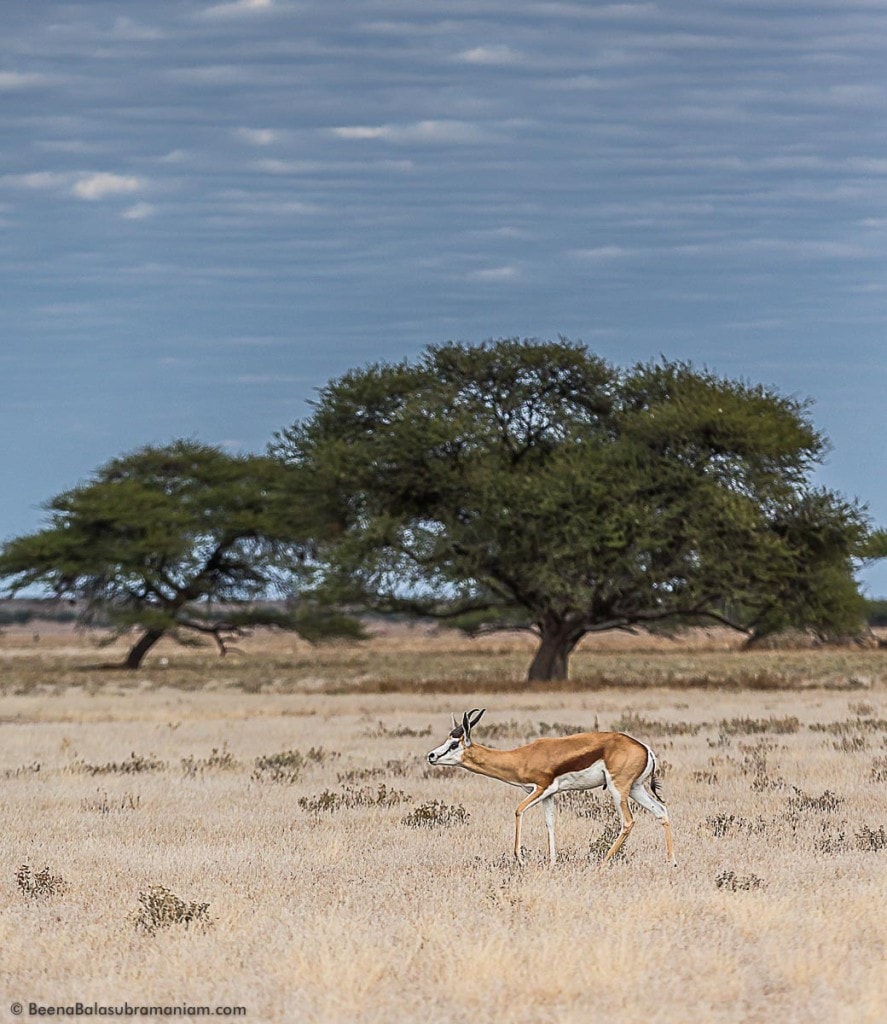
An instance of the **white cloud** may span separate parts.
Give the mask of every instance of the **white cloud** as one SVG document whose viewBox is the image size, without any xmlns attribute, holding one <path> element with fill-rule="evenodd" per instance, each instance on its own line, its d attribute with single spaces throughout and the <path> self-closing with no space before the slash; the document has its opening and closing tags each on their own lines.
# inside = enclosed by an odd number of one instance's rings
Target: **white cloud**
<svg viewBox="0 0 887 1024">
<path fill-rule="evenodd" d="M 222 19 L 243 16 L 266 11 L 273 9 L 274 0 L 233 0 L 230 2 L 216 4 L 206 8 L 198 13 L 198 17 L 212 19 Z"/>
<path fill-rule="evenodd" d="M 519 269 L 513 265 L 505 265 L 497 267 L 481 269 L 473 272 L 468 276 L 472 279 L 478 281 L 505 282 L 515 279 L 519 274 Z"/>
<path fill-rule="evenodd" d="M 255 129 L 242 127 L 235 130 L 235 134 L 244 142 L 250 145 L 262 147 L 270 145 L 279 140 L 279 133 L 271 129 Z"/>
<path fill-rule="evenodd" d="M 524 59 L 523 54 L 504 44 L 492 44 L 494 45 L 479 46 L 459 53 L 456 58 L 460 62 L 478 65 L 504 67 L 522 63 Z"/>
<path fill-rule="evenodd" d="M 126 208 L 121 215 L 124 219 L 131 220 L 141 220 L 148 219 L 156 213 L 156 207 L 150 203 L 144 202 L 139 202 L 130 207 Z"/>
<path fill-rule="evenodd" d="M 71 194 L 79 198 L 90 201 L 96 201 L 111 195 L 131 194 L 140 190 L 145 186 L 143 179 L 133 176 L 120 175 L 107 172 L 97 172 L 80 177 L 71 190 Z"/>
<path fill-rule="evenodd" d="M 370 140 L 379 139 L 396 142 L 429 143 L 473 143 L 487 140 L 489 136 L 477 124 L 456 120 L 424 120 L 404 125 L 387 124 L 376 126 L 342 126 L 329 129 L 332 134 L 339 138 L 357 140 Z"/>
<path fill-rule="evenodd" d="M 221 64 L 176 68 L 167 73 L 170 78 L 181 82 L 212 85 L 244 84 L 255 80 L 258 73 L 256 69 L 236 64 Z"/>
<path fill-rule="evenodd" d="M 4 176 L 2 180 L 7 184 L 37 190 L 51 190 L 65 187 L 71 181 L 71 175 L 66 173 L 47 171 L 37 171 L 21 174 Z"/>
<path fill-rule="evenodd" d="M 621 246 L 615 245 L 605 245 L 596 247 L 582 249 L 574 251 L 573 255 L 582 260 L 592 262 L 608 262 L 616 260 L 628 258 L 635 254 L 635 250 Z"/>
<path fill-rule="evenodd" d="M 164 33 L 156 28 L 142 24 L 126 16 L 118 16 L 115 21 L 109 34 L 114 38 L 129 41 L 151 41 L 158 40 L 164 37 Z"/>
<path fill-rule="evenodd" d="M 0 71 L 0 91 L 17 91 L 51 84 L 53 80 L 50 76 L 38 73 L 9 71 Z"/>
<path fill-rule="evenodd" d="M 366 139 L 389 138 L 393 130 L 391 126 L 380 126 L 376 127 L 364 126 L 343 126 L 330 129 L 331 133 L 340 138 L 347 139 Z"/>
</svg>

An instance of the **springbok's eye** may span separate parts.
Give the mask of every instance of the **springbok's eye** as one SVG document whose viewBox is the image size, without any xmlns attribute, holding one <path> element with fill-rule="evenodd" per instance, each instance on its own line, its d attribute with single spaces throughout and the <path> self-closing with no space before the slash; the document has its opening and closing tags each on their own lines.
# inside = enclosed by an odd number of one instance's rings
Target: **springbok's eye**
<svg viewBox="0 0 887 1024">
<path fill-rule="evenodd" d="M 450 752 L 456 749 L 459 745 L 459 741 L 457 740 L 450 744 L 450 745 L 447 752 Z"/>
</svg>

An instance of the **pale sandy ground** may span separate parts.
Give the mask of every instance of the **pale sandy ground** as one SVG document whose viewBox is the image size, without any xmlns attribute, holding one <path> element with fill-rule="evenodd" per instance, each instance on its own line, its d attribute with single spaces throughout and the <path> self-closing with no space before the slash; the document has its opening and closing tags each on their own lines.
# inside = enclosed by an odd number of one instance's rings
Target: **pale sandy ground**
<svg viewBox="0 0 887 1024">
<path fill-rule="evenodd" d="M 49 658 L 45 687 L 8 685 L 0 706 L 0 1021 L 14 1002 L 244 1005 L 249 1021 L 290 1022 L 636 1022 L 679 1024 L 738 1022 L 879 1024 L 887 1019 L 887 972 L 885 968 L 887 853 L 876 838 L 887 823 L 887 696 L 880 668 L 864 688 L 761 692 L 627 688 L 584 693 L 390 694 L 250 693 L 233 687 L 177 689 L 175 665 L 128 683 L 52 688 Z M 611 818 L 597 793 L 558 809 L 559 863 L 547 868 L 542 814 L 528 812 L 523 835 L 531 862 L 521 870 L 508 859 L 517 791 L 459 770 L 427 770 L 423 755 L 445 737 L 451 711 L 487 705 L 486 726 L 500 730 L 492 745 L 514 746 L 544 723 L 609 728 L 630 712 L 646 719 L 647 737 L 666 764 L 665 783 L 680 866 L 667 866 L 661 828 L 641 810 L 624 859 L 598 873 L 592 847 Z M 209 928 L 175 925 L 148 935 L 134 927 L 140 892 L 161 884 L 186 901 L 209 903 Z M 293 784 L 253 779 L 256 757 L 320 746 L 334 756 L 310 765 Z M 375 797 L 381 784 L 401 795 L 401 803 L 314 813 L 299 806 L 298 798 L 366 789 Z M 403 817 L 432 799 L 466 809 L 468 821 L 448 827 L 410 828 Z M 23 895 L 14 877 L 21 863 L 63 877 L 66 890 L 40 899 Z M 83 765 L 123 764 L 133 752 L 165 762 L 158 771 L 90 775 Z M 236 765 L 185 772 L 181 759 L 208 759 L 214 748 L 230 754 Z M 716 885 L 727 871 L 747 890 Z"/>
</svg>

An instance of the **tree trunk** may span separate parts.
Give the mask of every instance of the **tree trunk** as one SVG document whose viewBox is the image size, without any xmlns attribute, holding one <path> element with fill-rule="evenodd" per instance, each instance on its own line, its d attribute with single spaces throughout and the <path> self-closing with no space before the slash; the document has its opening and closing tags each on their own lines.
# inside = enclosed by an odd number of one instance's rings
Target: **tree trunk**
<svg viewBox="0 0 887 1024">
<path fill-rule="evenodd" d="M 138 669 L 144 657 L 148 652 L 161 638 L 164 634 L 166 630 L 158 629 L 148 629 L 132 648 L 124 662 L 123 667 L 130 669 Z"/>
<path fill-rule="evenodd" d="M 528 675 L 528 682 L 563 680 L 568 679 L 568 666 L 569 656 L 583 634 L 577 634 L 574 628 L 569 627 L 562 623 L 550 626 L 543 624 L 541 642 L 531 664 Z"/>
</svg>

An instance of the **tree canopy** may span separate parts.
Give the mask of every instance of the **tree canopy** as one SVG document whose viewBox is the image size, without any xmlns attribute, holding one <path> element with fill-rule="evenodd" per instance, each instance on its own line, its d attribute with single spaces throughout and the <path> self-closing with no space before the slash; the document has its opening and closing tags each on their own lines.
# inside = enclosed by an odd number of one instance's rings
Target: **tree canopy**
<svg viewBox="0 0 887 1024">
<path fill-rule="evenodd" d="M 311 416 L 277 435 L 271 453 L 309 475 L 325 515 L 340 525 L 335 542 L 323 548 L 328 593 L 380 609 L 407 609 L 469 623 L 474 629 L 530 628 L 541 640 L 529 673 L 532 680 L 564 677 L 570 652 L 589 631 L 667 624 L 723 623 L 751 632 L 801 624 L 827 634 L 853 627 L 862 617 L 852 566 L 867 537 L 867 517 L 857 504 L 811 484 L 811 473 L 827 446 L 811 422 L 806 404 L 761 385 L 727 379 L 684 363 L 661 361 L 620 370 L 574 343 L 504 340 L 474 346 L 452 343 L 429 347 L 419 360 L 354 369 L 322 388 Z"/>
<path fill-rule="evenodd" d="M 108 462 L 88 481 L 48 501 L 49 524 L 41 531 L 9 541 L 0 551 L 0 576 L 9 578 L 12 592 L 36 585 L 84 603 L 83 621 L 109 623 L 119 634 L 137 628 L 140 634 L 126 660 L 127 667 L 137 667 L 148 650 L 165 634 L 182 641 L 203 634 L 214 638 L 223 654 L 229 642 L 251 625 L 265 624 L 294 629 L 311 638 L 328 629 L 354 633 L 354 626 L 340 616 L 320 619 L 310 610 L 294 615 L 260 604 L 244 604 L 268 595 L 310 551 L 311 538 L 320 531 L 292 469 L 267 456 L 237 456 L 194 442 L 181 440 L 164 447 L 146 447 Z"/>
</svg>

